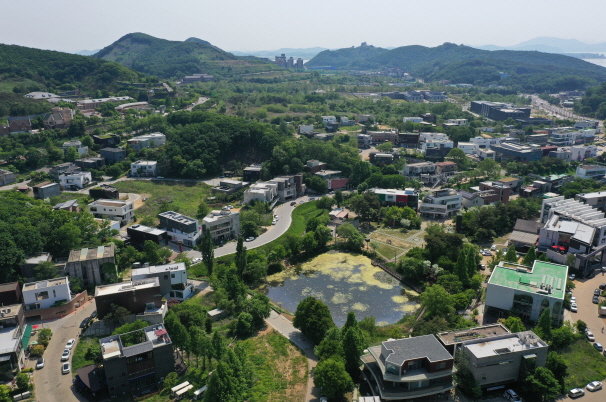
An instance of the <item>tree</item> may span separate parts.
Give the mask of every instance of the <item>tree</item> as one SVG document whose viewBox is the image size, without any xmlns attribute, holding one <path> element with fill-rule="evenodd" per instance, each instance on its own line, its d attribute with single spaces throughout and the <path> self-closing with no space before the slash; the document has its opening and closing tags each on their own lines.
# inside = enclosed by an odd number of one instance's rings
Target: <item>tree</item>
<svg viewBox="0 0 606 402">
<path fill-rule="evenodd" d="M 345 326 L 343 332 L 343 351 L 345 359 L 345 363 L 346 369 L 352 378 L 357 378 L 359 374 L 360 357 L 367 345 L 363 333 L 360 329 L 355 321 L 355 317 L 352 313 L 353 318 L 353 322 Z"/>
<path fill-rule="evenodd" d="M 153 265 L 157 265 L 165 263 L 172 253 L 169 249 L 162 247 L 158 244 L 150 240 L 145 240 L 143 247 L 143 257 L 147 263 L 148 262 Z"/>
<path fill-rule="evenodd" d="M 198 219 L 202 219 L 207 216 L 210 211 L 210 209 L 207 204 L 203 201 L 202 200 L 198 206 L 196 216 Z"/>
<path fill-rule="evenodd" d="M 244 240 L 242 235 L 239 235 L 237 241 L 236 253 L 235 260 L 237 271 L 241 279 L 246 268 L 247 263 L 246 248 L 243 244 Z"/>
<path fill-rule="evenodd" d="M 0 384 L 0 402 L 12 402 L 13 400 L 12 395 L 11 397 L 12 390 L 8 385 Z"/>
<path fill-rule="evenodd" d="M 315 228 L 314 232 L 314 236 L 318 249 L 324 249 L 329 241 L 331 240 L 332 236 L 332 232 L 326 225 L 320 225 Z"/>
<path fill-rule="evenodd" d="M 575 336 L 570 325 L 562 325 L 561 327 L 557 328 L 551 330 L 551 347 L 556 350 L 560 350 L 566 347 L 571 344 L 575 340 Z"/>
<path fill-rule="evenodd" d="M 454 148 L 450 150 L 446 156 L 446 159 L 456 163 L 459 170 L 464 170 L 467 168 L 468 162 L 467 156 L 466 156 L 464 151 L 459 148 Z"/>
<path fill-rule="evenodd" d="M 530 400 L 537 401 L 550 401 L 556 398 L 559 394 L 561 389 L 561 385 L 550 370 L 544 367 L 537 367 L 532 374 L 526 377 L 524 382 L 528 393 L 531 397 Z"/>
<path fill-rule="evenodd" d="M 501 321 L 504 326 L 511 332 L 514 333 L 521 332 L 526 330 L 526 328 L 522 321 L 519 317 L 511 316 Z"/>
<path fill-rule="evenodd" d="M 21 372 L 16 375 L 16 382 L 17 388 L 19 392 L 24 392 L 29 390 L 30 388 L 30 376 L 26 373 Z"/>
<path fill-rule="evenodd" d="M 49 343 L 52 336 L 52 330 L 48 328 L 42 328 L 38 334 L 38 342 L 44 346 L 48 346 Z"/>
<path fill-rule="evenodd" d="M 334 326 L 330 312 L 326 304 L 312 297 L 307 297 L 298 304 L 293 322 L 294 326 L 302 331 L 315 345 L 319 344 L 326 334 L 328 330 Z"/>
<path fill-rule="evenodd" d="M 453 297 L 440 285 L 430 285 L 421 295 L 421 303 L 425 310 L 428 318 L 435 317 L 448 317 L 455 312 Z"/>
<path fill-rule="evenodd" d="M 211 356 L 218 361 L 221 360 L 226 352 L 226 347 L 224 339 L 217 331 L 214 331 L 211 340 L 211 349 L 212 351 Z"/>
<path fill-rule="evenodd" d="M 532 266 L 535 260 L 537 259 L 536 250 L 534 246 L 532 246 L 528 251 L 524 257 L 522 262 L 523 264 L 528 266 Z"/>
<path fill-rule="evenodd" d="M 581 320 L 577 320 L 576 325 L 575 323 L 578 332 L 584 334 L 587 328 L 587 324 L 583 321 Z"/>
<path fill-rule="evenodd" d="M 387 141 L 376 146 L 376 148 L 378 151 L 385 152 L 389 152 L 393 150 L 394 146 L 392 142 Z"/>
<path fill-rule="evenodd" d="M 169 310 L 165 317 L 165 325 L 166 329 L 170 335 L 173 342 L 177 347 L 183 350 L 190 351 L 190 339 L 189 334 L 187 330 L 173 311 Z"/>
<path fill-rule="evenodd" d="M 355 251 L 360 251 L 364 244 L 364 237 L 357 228 L 350 223 L 345 223 L 337 227 L 337 231 L 336 229 L 338 235 L 346 240 L 344 245 L 348 250 Z"/>
<path fill-rule="evenodd" d="M 307 232 L 303 237 L 301 240 L 301 248 L 302 248 L 304 252 L 311 254 L 311 253 L 315 252 L 318 247 L 314 232 Z"/>
<path fill-rule="evenodd" d="M 55 278 L 57 275 L 57 269 L 54 263 L 49 261 L 44 261 L 33 268 L 34 278 L 38 281 Z"/>
<path fill-rule="evenodd" d="M 264 321 L 270 314 L 271 310 L 269 298 L 263 294 L 256 293 L 252 298 L 247 299 L 244 309 L 246 312 L 250 314 L 253 320 L 253 324 L 256 328 L 260 328 L 264 325 Z"/>
<path fill-rule="evenodd" d="M 208 383 L 208 388 L 203 401 L 210 402 L 220 401 L 231 402 L 239 402 L 245 399 L 241 392 L 242 388 L 233 370 L 226 362 L 220 361 L 217 366 L 216 370 L 211 374 Z"/>
<path fill-rule="evenodd" d="M 246 312 L 241 312 L 238 316 L 236 324 L 236 334 L 240 337 L 244 338 L 252 335 L 254 331 L 253 319 L 252 315 Z"/>
<path fill-rule="evenodd" d="M 316 201 L 316 204 L 318 208 L 327 210 L 331 210 L 333 205 L 334 205 L 335 200 L 334 202 L 333 198 L 326 196 L 322 197 Z"/>
<path fill-rule="evenodd" d="M 203 260 L 207 270 L 209 278 L 213 274 L 214 251 L 214 246 L 212 238 L 210 234 L 210 230 L 207 228 L 205 228 L 202 238 L 200 248 Z"/>
<path fill-rule="evenodd" d="M 335 192 L 334 199 L 338 207 L 342 207 L 341 206 L 343 203 L 344 199 L 342 191 L 339 190 Z"/>
<path fill-rule="evenodd" d="M 565 380 L 568 374 L 567 370 L 568 366 L 562 356 L 556 352 L 550 351 L 548 354 L 545 367 L 550 370 L 561 385 L 560 391 L 564 393 L 565 387 Z"/>
<path fill-rule="evenodd" d="M 325 360 L 320 361 L 314 370 L 313 374 L 314 378 L 314 383 L 322 392 L 326 396 L 331 399 L 336 399 L 341 398 L 344 394 L 353 390 L 354 385 L 350 376 L 347 372 L 344 364 L 342 360 L 333 357 Z"/>
<path fill-rule="evenodd" d="M 325 336 L 322 340 L 314 349 L 316 354 L 320 360 L 324 360 L 332 357 L 343 358 L 343 348 L 341 332 L 338 327 L 331 327 L 327 332 Z"/>
<path fill-rule="evenodd" d="M 514 247 L 512 246 L 511 245 L 508 249 L 506 254 L 505 255 L 505 261 L 513 263 L 517 263 L 518 261 L 518 257 Z"/>
<path fill-rule="evenodd" d="M 547 340 L 551 339 L 551 333 L 552 325 L 551 312 L 549 308 L 545 308 L 539 316 L 535 330 L 540 333 L 538 334 L 543 338 Z"/>
</svg>

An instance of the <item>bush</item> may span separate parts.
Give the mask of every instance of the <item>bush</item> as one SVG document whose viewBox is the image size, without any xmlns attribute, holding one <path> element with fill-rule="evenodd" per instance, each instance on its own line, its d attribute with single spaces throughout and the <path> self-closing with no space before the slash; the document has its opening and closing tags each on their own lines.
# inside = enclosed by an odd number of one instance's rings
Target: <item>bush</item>
<svg viewBox="0 0 606 402">
<path fill-rule="evenodd" d="M 42 328 L 38 334 L 38 342 L 46 347 L 47 347 L 50 340 L 52 336 L 52 330 L 48 328 L 44 328 L 43 330 Z"/>
<path fill-rule="evenodd" d="M 37 344 L 39 345 L 34 345 L 30 347 L 30 356 L 37 357 L 38 357 L 42 356 L 45 350 L 45 346 L 41 344 Z"/>
</svg>

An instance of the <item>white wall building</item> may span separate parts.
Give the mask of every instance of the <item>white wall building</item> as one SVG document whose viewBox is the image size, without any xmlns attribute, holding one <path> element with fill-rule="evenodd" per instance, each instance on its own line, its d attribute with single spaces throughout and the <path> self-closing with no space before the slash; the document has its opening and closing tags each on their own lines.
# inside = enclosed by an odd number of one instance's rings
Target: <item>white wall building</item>
<svg viewBox="0 0 606 402">
<path fill-rule="evenodd" d="M 599 179 L 603 179 L 606 175 L 606 166 L 594 165 L 581 165 L 577 166 L 575 176 L 586 179 L 588 178 Z"/>
<path fill-rule="evenodd" d="M 157 215 L 160 221 L 160 227 L 167 231 L 168 234 L 172 241 L 176 243 L 181 243 L 188 247 L 194 247 L 202 232 L 202 228 L 198 220 L 181 214 L 174 211 L 167 211 Z"/>
<path fill-rule="evenodd" d="M 148 161 L 138 160 L 138 161 L 131 163 L 131 168 L 130 175 L 134 177 L 155 177 L 157 174 L 157 161 Z"/>
<path fill-rule="evenodd" d="M 125 225 L 132 221 L 134 217 L 134 207 L 132 202 L 128 201 L 109 199 L 99 199 L 89 204 L 89 210 L 93 215 L 94 217 L 102 219 L 108 219 L 112 221 L 116 221 L 120 223 L 120 225 Z"/>
<path fill-rule="evenodd" d="M 490 149 L 491 146 L 500 144 L 503 139 L 503 138 L 496 137 L 498 138 L 491 138 L 493 137 L 486 138 L 481 136 L 477 136 L 470 139 L 470 142 L 477 145 L 479 149 Z"/>
<path fill-rule="evenodd" d="M 424 216 L 441 219 L 444 219 L 456 215 L 462 207 L 462 196 L 453 189 L 442 189 L 440 190 L 432 190 L 419 204 L 419 212 Z"/>
<path fill-rule="evenodd" d="M 145 148 L 154 148 L 159 147 L 165 145 L 166 141 L 166 137 L 163 133 L 155 132 L 156 133 L 147 134 L 135 137 L 127 141 L 128 145 L 137 151 L 139 151 Z"/>
<path fill-rule="evenodd" d="M 423 118 L 421 117 L 414 116 L 410 117 L 404 117 L 403 120 L 404 123 L 408 122 L 415 123 L 421 123 L 423 122 Z"/>
<path fill-rule="evenodd" d="M 68 277 L 63 277 L 61 278 L 52 279 L 35 282 L 25 283 L 22 289 L 23 299 L 26 310 L 43 309 L 53 307 L 56 303 L 63 302 L 67 303 L 71 300 L 71 296 Z"/>
<path fill-rule="evenodd" d="M 92 182 L 92 176 L 90 172 L 74 172 L 76 173 L 64 174 L 59 175 L 59 183 L 62 189 L 68 189 L 66 190 L 75 189 L 82 189 L 88 185 Z"/>
<path fill-rule="evenodd" d="M 337 120 L 335 116 L 322 116 L 322 121 L 324 125 L 331 124 L 337 124 Z"/>
<path fill-rule="evenodd" d="M 468 124 L 468 120 L 466 119 L 448 119 L 444 124 L 444 125 L 449 126 L 465 126 Z"/>
<path fill-rule="evenodd" d="M 464 153 L 468 155 L 471 154 L 476 154 L 478 150 L 478 146 L 476 144 L 469 142 L 460 142 L 457 144 L 457 148 L 461 149 Z"/>
<path fill-rule="evenodd" d="M 450 141 L 449 137 L 445 133 L 433 132 L 421 132 L 419 135 L 419 142 L 425 142 L 431 140 Z"/>
<path fill-rule="evenodd" d="M 164 265 L 143 267 L 133 269 L 131 273 L 131 279 L 133 282 L 147 279 L 157 277 L 159 281 L 161 294 L 166 298 L 171 298 L 180 300 L 184 300 L 192 296 L 194 290 L 193 285 L 189 284 L 185 263 L 174 263 Z"/>
<path fill-rule="evenodd" d="M 202 225 L 204 233 L 208 229 L 214 242 L 222 242 L 237 237 L 240 231 L 240 216 L 239 212 L 233 212 L 226 210 L 215 210 L 202 219 Z"/>
<path fill-rule="evenodd" d="M 277 197 L 277 190 L 278 186 L 276 183 L 264 182 L 259 182 L 251 185 L 248 189 L 244 191 L 244 203 L 249 203 L 253 201 L 265 202 L 270 203 L 274 201 Z"/>
</svg>

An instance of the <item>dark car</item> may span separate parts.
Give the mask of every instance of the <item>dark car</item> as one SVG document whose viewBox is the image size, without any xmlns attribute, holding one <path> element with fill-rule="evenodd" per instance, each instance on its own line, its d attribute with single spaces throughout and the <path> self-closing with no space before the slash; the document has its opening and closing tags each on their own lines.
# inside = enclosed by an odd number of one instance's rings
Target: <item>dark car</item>
<svg viewBox="0 0 606 402">
<path fill-rule="evenodd" d="M 80 327 L 82 329 L 86 328 L 90 323 L 91 322 L 91 318 L 89 317 L 87 317 L 81 322 Z"/>
<path fill-rule="evenodd" d="M 296 202 L 292 202 L 291 201 L 290 206 L 292 206 L 296 205 Z"/>
<path fill-rule="evenodd" d="M 593 303 L 595 304 L 599 304 L 599 298 L 598 296 L 594 296 L 592 300 Z"/>
<path fill-rule="evenodd" d="M 97 317 L 97 312 L 96 310 L 92 312 L 90 316 L 91 319 L 93 319 Z"/>
<path fill-rule="evenodd" d="M 606 288 L 606 283 L 602 283 L 604 284 L 600 284 L 599 287 L 600 290 L 605 290 Z"/>
<path fill-rule="evenodd" d="M 599 289 L 595 289 L 594 292 L 594 296 L 600 296 L 601 294 L 601 290 Z"/>
</svg>

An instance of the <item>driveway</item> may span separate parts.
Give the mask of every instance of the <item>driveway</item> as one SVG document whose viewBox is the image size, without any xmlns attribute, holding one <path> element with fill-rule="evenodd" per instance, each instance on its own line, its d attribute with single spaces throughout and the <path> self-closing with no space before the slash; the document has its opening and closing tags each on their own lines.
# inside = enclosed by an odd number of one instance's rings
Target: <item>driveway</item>
<svg viewBox="0 0 606 402">
<path fill-rule="evenodd" d="M 93 299 L 81 307 L 74 313 L 60 319 L 41 323 L 43 328 L 50 328 L 53 332 L 52 337 L 44 354 L 45 362 L 45 368 L 35 371 L 33 376 L 35 388 L 36 400 L 42 402 L 64 402 L 87 401 L 87 399 L 78 396 L 72 390 L 72 385 L 73 373 L 66 375 L 62 375 L 60 371 L 61 364 L 60 359 L 61 354 L 68 339 L 73 338 L 78 342 L 80 330 L 79 326 L 82 320 L 91 314 L 95 309 L 95 304 Z M 75 349 L 76 344 L 72 349 L 72 354 Z"/>
<path fill-rule="evenodd" d="M 260 235 L 254 240 L 250 242 L 245 242 L 245 247 L 249 250 L 262 246 L 275 240 L 284 234 L 290 226 L 292 221 L 292 212 L 296 206 L 289 205 L 293 202 L 292 200 L 280 205 L 273 210 L 273 214 L 278 215 L 278 220 L 276 224 L 269 227 L 267 231 Z M 227 255 L 234 254 L 236 251 L 237 242 L 233 241 L 215 249 L 214 254 L 215 258 L 221 257 Z M 192 259 L 201 257 L 201 253 L 196 250 L 189 250 L 187 253 L 187 257 Z M 309 197 L 304 196 L 295 200 L 297 204 L 309 201 Z"/>
</svg>

